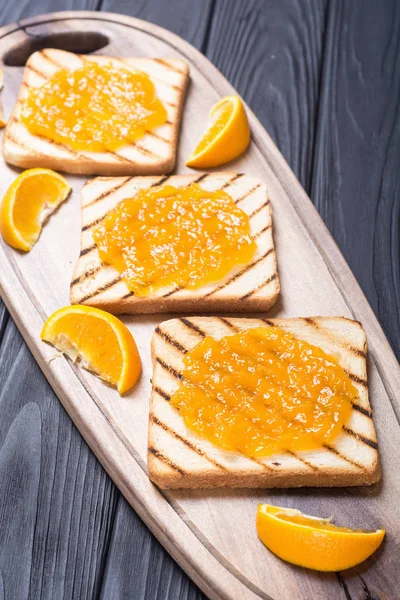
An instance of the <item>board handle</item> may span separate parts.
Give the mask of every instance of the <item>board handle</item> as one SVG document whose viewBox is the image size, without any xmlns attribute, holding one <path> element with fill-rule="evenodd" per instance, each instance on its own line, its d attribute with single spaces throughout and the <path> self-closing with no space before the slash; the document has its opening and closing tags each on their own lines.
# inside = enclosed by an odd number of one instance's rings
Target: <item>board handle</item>
<svg viewBox="0 0 400 600">
<path fill-rule="evenodd" d="M 38 36 L 29 36 L 24 40 L 10 49 L 3 55 L 2 59 L 3 65 L 14 67 L 21 67 L 25 65 L 28 59 L 34 52 L 48 48 L 53 48 L 67 51 L 79 54 L 88 54 L 94 52 L 103 48 L 110 43 L 109 37 L 103 33 L 92 31 L 67 31 Z"/>
</svg>

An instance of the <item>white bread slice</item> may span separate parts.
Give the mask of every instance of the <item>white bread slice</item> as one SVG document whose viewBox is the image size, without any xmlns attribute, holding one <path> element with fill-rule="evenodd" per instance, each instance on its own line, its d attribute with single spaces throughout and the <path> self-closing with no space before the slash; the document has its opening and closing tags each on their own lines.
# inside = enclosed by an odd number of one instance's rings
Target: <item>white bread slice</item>
<svg viewBox="0 0 400 600">
<path fill-rule="evenodd" d="M 376 437 L 368 395 L 366 360 L 367 345 L 364 331 L 360 323 L 341 317 L 327 317 L 280 319 L 260 319 L 204 317 L 186 317 L 163 322 L 157 327 L 152 340 L 153 373 L 149 420 L 148 469 L 150 479 L 162 488 L 193 488 L 236 487 L 261 488 L 314 486 L 319 487 L 368 485 L 380 480 L 380 470 Z M 206 334 L 218 338 L 256 326 L 277 326 L 337 357 L 341 365 L 349 375 L 359 392 L 349 421 L 332 445 L 316 451 L 277 454 L 264 459 L 253 460 L 238 453 L 226 452 L 187 429 L 176 408 L 170 406 L 169 399 L 179 386 L 185 352 L 191 350 Z"/>
<path fill-rule="evenodd" d="M 181 60 L 137 58 L 120 58 L 92 55 L 85 56 L 54 49 L 47 49 L 33 53 L 26 64 L 16 104 L 5 131 L 3 142 L 3 155 L 7 163 L 23 168 L 42 167 L 71 173 L 107 175 L 163 174 L 171 171 L 175 165 L 177 143 L 185 93 L 189 77 L 187 64 Z M 74 69 L 82 67 L 87 62 L 96 62 L 136 69 L 146 72 L 152 79 L 158 96 L 167 109 L 168 119 L 165 124 L 147 133 L 133 144 L 127 145 L 113 152 L 89 152 L 77 151 L 42 137 L 32 135 L 20 120 L 20 115 L 30 87 L 39 87 L 61 68 Z"/>
<path fill-rule="evenodd" d="M 81 251 L 71 285 L 71 302 L 91 305 L 115 313 L 151 313 L 183 311 L 187 312 L 254 311 L 266 311 L 276 300 L 280 289 L 272 231 L 271 209 L 267 194 L 266 184 L 246 175 L 234 173 L 213 173 L 165 177 L 97 178 L 88 182 L 82 190 L 82 226 Z M 125 198 L 134 196 L 137 190 L 159 185 L 185 186 L 195 181 L 206 190 L 224 189 L 250 217 L 251 232 L 257 244 L 256 253 L 250 265 L 239 267 L 222 281 L 195 290 L 179 289 L 171 286 L 146 297 L 135 297 L 130 291 L 118 272 L 113 268 L 102 263 L 93 240 L 92 230 L 106 214 Z"/>
</svg>

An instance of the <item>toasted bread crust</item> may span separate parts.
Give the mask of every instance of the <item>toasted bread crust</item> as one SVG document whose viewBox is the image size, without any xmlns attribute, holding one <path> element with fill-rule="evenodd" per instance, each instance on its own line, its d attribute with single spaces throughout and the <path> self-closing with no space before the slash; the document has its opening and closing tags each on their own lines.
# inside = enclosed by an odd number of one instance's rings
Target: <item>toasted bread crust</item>
<svg viewBox="0 0 400 600">
<path fill-rule="evenodd" d="M 212 488 L 216 487 L 281 488 L 309 486 L 322 487 L 333 487 L 369 485 L 380 480 L 381 476 L 376 437 L 368 395 L 366 363 L 367 344 L 364 331 L 359 323 L 342 317 L 320 317 L 300 319 L 258 319 L 203 317 L 187 317 L 163 322 L 157 329 L 152 340 L 153 384 L 150 408 L 149 427 L 148 462 L 149 478 L 162 488 Z M 169 405 L 169 398 L 179 385 L 179 374 L 183 364 L 182 358 L 205 334 L 218 337 L 244 329 L 261 326 L 279 326 L 337 356 L 340 364 L 346 369 L 360 393 L 349 422 L 333 445 L 314 452 L 284 453 L 255 461 L 235 453 L 225 452 L 187 430 L 177 410 Z"/>
<path fill-rule="evenodd" d="M 77 174 L 92 174 L 112 176 L 128 175 L 152 175 L 169 173 L 175 166 L 178 138 L 184 100 L 189 78 L 188 65 L 182 60 L 147 59 L 120 59 L 95 55 L 86 57 L 55 49 L 46 49 L 32 54 L 27 62 L 15 107 L 7 125 L 3 140 L 3 155 L 7 163 L 24 168 L 42 167 Z M 65 146 L 31 134 L 19 119 L 29 88 L 39 86 L 60 68 L 78 68 L 87 61 L 104 62 L 142 70 L 154 77 L 158 95 L 165 104 L 168 114 L 168 120 L 166 124 L 146 133 L 144 137 L 133 144 L 121 148 L 115 152 L 104 152 L 100 153 L 75 151 Z"/>
</svg>

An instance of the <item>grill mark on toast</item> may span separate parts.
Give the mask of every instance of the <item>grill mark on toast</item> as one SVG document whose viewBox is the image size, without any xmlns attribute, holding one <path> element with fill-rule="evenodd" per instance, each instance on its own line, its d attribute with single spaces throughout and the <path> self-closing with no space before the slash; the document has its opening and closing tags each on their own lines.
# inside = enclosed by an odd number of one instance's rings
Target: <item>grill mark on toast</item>
<svg viewBox="0 0 400 600">
<path fill-rule="evenodd" d="M 235 181 L 241 177 L 243 177 L 244 173 L 236 173 L 232 178 L 222 185 L 220 189 L 222 190 L 227 188 L 232 185 Z"/>
<path fill-rule="evenodd" d="M 36 75 L 45 80 L 47 80 L 49 76 L 41 71 L 35 67 L 31 66 L 30 64 L 26 64 L 25 67 L 28 71 L 31 71 L 35 73 Z M 29 83 L 28 86 L 29 88 Z M 34 87 L 33 85 L 32 87 Z"/>
<path fill-rule="evenodd" d="M 366 409 L 360 405 L 354 402 L 352 402 L 352 405 L 353 409 L 359 412 L 365 416 L 370 417 L 368 418 L 372 419 L 372 412 Z"/>
<path fill-rule="evenodd" d="M 110 150 L 106 150 L 107 154 L 111 154 L 113 156 L 118 160 L 121 162 L 127 163 L 131 163 L 136 162 L 129 159 L 127 158 L 122 155 L 121 155 L 114 151 Z M 130 142 L 129 145 L 136 147 L 135 143 L 134 142 Z"/>
<path fill-rule="evenodd" d="M 271 327 L 276 327 L 276 325 L 272 320 L 268 319 L 258 319 L 261 321 Z"/>
<path fill-rule="evenodd" d="M 291 455 L 304 464 L 308 467 L 315 471 L 318 471 L 318 467 L 314 465 L 305 459 L 294 452 L 293 452 L 289 450 L 285 450 L 285 452 Z"/>
<path fill-rule="evenodd" d="M 229 279 L 225 282 L 204 295 L 204 297 L 208 297 L 234 282 L 235 280 L 239 278 L 244 274 L 263 260 L 274 250 L 271 248 L 263 255 L 244 267 L 244 268 Z"/>
<path fill-rule="evenodd" d="M 356 383 L 366 388 L 368 387 L 368 384 L 366 380 L 360 377 L 345 369 L 344 370 L 350 379 Z"/>
<path fill-rule="evenodd" d="M 353 346 L 349 345 L 345 347 L 347 348 L 347 349 L 358 356 L 365 359 L 367 358 L 367 355 L 365 351 L 357 348 Z"/>
<path fill-rule="evenodd" d="M 68 146 L 60 142 L 56 142 L 51 139 L 39 134 L 34 134 L 34 138 L 40 139 L 48 144 L 59 147 L 75 158 L 82 158 L 82 154 L 81 154 Z M 24 149 L 27 147 L 14 137 L 7 133 L 7 139 L 12 141 L 16 145 Z M 13 115 L 9 121 L 9 123 L 14 124 L 21 124 L 25 127 L 17 116 Z M 43 154 L 36 151 L 34 151 L 36 155 Z"/>
<path fill-rule="evenodd" d="M 161 58 L 155 58 L 152 60 L 159 63 L 173 71 L 174 71 L 183 75 L 186 75 L 186 72 L 182 70 L 177 68 L 177 67 L 172 65 L 167 61 Z"/>
<path fill-rule="evenodd" d="M 166 464 L 171 468 L 176 471 L 181 475 L 185 475 L 185 473 L 183 469 L 177 465 L 170 459 L 156 449 L 150 446 L 148 448 L 148 452 L 152 454 L 157 457 L 160 461 L 165 463 Z"/>
<path fill-rule="evenodd" d="M 262 185 L 263 184 L 259 183 L 249 190 L 243 195 L 237 199 L 235 200 L 235 204 L 237 204 L 249 196 L 261 187 Z"/>
<path fill-rule="evenodd" d="M 80 253 L 80 257 L 81 257 L 87 254 L 92 251 L 96 248 L 96 244 L 93 244 L 93 245 L 86 248 L 82 249 Z"/>
<path fill-rule="evenodd" d="M 171 176 L 168 175 L 161 177 L 158 181 L 154 183 L 149 187 L 153 188 L 161 185 L 165 183 L 170 177 Z"/>
<path fill-rule="evenodd" d="M 87 300 L 91 299 L 96 296 L 105 291 L 108 289 L 121 281 L 121 277 L 116 277 L 118 278 L 115 278 L 109 282 L 98 288 L 93 292 L 83 297 L 79 300 L 78 304 L 80 303 L 87 302 Z"/>
<path fill-rule="evenodd" d="M 32 151 L 28 148 L 13 136 L 10 132 L 8 130 L 5 139 L 8 141 L 10 141 L 15 145 L 23 149 L 24 150 L 29 150 L 30 152 Z M 36 151 L 34 151 L 34 153 L 35 157 L 42 156 L 44 155 Z"/>
<path fill-rule="evenodd" d="M 349 351 L 358 356 L 365 359 L 367 358 L 367 354 L 365 350 L 362 350 L 345 342 L 338 342 L 340 345 Z M 325 335 L 328 337 L 332 337 L 332 333 L 329 329 L 321 327 L 314 318 L 310 317 L 304 317 L 303 319 L 310 325 L 321 331 Z M 349 377 L 351 375 L 348 373 Z M 359 322 L 354 322 L 357 323 Z"/>
<path fill-rule="evenodd" d="M 134 177 L 133 176 L 129 176 L 124 179 L 124 181 L 111 188 L 111 189 L 102 193 L 89 203 L 85 204 L 84 208 L 85 208 L 94 204 L 101 200 L 102 200 L 115 192 L 121 188 L 134 179 Z"/>
<path fill-rule="evenodd" d="M 375 441 L 371 440 L 363 435 L 345 426 L 343 426 L 343 430 L 348 434 L 367 445 L 373 449 L 378 451 L 378 445 Z"/>
<path fill-rule="evenodd" d="M 309 324 L 317 328 L 319 328 L 319 326 L 312 317 L 304 317 L 303 319 Z"/>
<path fill-rule="evenodd" d="M 105 217 L 110 211 L 107 211 L 107 213 L 101 217 L 82 227 L 82 231 L 85 231 L 99 224 Z M 155 187 L 160 185 L 167 181 L 170 177 L 171 176 L 163 176 L 160 180 L 155 183 L 154 183 L 149 187 Z"/>
<path fill-rule="evenodd" d="M 221 470 L 227 470 L 227 468 L 222 465 L 214 459 L 209 456 L 202 450 L 161 421 L 154 415 L 152 415 L 150 420 L 172 436 L 180 441 L 193 451 Z"/>
<path fill-rule="evenodd" d="M 166 298 L 174 294 L 184 288 L 180 287 L 182 286 L 177 286 L 172 290 L 168 292 L 167 293 L 162 295 L 163 298 Z"/>
<path fill-rule="evenodd" d="M 264 228 L 254 235 L 252 236 L 252 240 L 254 241 L 264 233 L 270 229 L 271 229 L 272 225 L 273 224 L 270 224 L 264 227 Z"/>
<path fill-rule="evenodd" d="M 254 294 L 261 290 L 262 288 L 270 283 L 275 280 L 277 276 L 275 272 L 274 274 L 265 280 L 263 281 L 257 286 L 240 298 L 240 300 L 244 301 L 246 300 Z M 269 251 L 272 252 L 273 248 Z"/>
<path fill-rule="evenodd" d="M 102 267 L 98 266 L 93 268 L 86 272 L 81 274 L 80 276 L 71 281 L 70 287 L 72 287 L 78 284 L 78 283 L 82 283 L 84 280 L 100 271 Z"/>
<path fill-rule="evenodd" d="M 147 130 L 146 130 L 145 134 L 155 138 L 167 144 L 171 144 L 171 140 L 167 139 L 156 133 L 153 132 L 155 131 Z"/>
<path fill-rule="evenodd" d="M 251 457 L 246 455 L 244 455 L 245 457 L 253 462 L 254 462 L 260 466 L 264 469 L 270 472 L 274 472 L 275 470 L 271 467 L 255 457 Z"/>
<path fill-rule="evenodd" d="M 145 155 L 155 159 L 163 160 L 164 157 L 161 156 L 148 149 L 141 145 L 136 142 L 130 142 L 129 146 L 130 145 L 134 146 L 134 147 Z M 124 158 L 130 162 L 137 162 L 131 160 L 124 157 L 122 158 Z"/>
<path fill-rule="evenodd" d="M 216 317 L 216 319 L 217 319 L 223 323 L 230 329 L 236 332 L 240 331 L 240 329 L 238 328 L 227 319 L 228 318 L 222 317 Z"/>
<path fill-rule="evenodd" d="M 165 85 L 165 86 L 180 92 L 182 88 L 179 86 L 171 83 L 167 81 L 162 78 L 146 72 L 146 73 L 150 79 L 158 81 Z M 113 57 L 113 61 L 120 63 L 121 63 L 122 66 L 126 68 L 135 69 L 135 67 L 130 64 L 127 60 L 122 59 Z M 164 105 L 165 104 L 169 104 L 168 103 L 163 100 Z M 151 59 L 149 60 L 154 60 L 156 63 L 156 59 Z M 97 62 L 95 61 L 89 61 L 92 62 Z M 172 105 L 175 106 L 177 105 Z"/>
<path fill-rule="evenodd" d="M 251 219 L 258 214 L 267 206 L 271 203 L 270 202 L 268 198 L 266 201 L 266 202 L 257 208 L 251 213 L 247 216 L 249 216 L 249 219 Z"/>
<path fill-rule="evenodd" d="M 185 354 L 189 351 L 188 350 L 164 331 L 158 326 L 157 326 L 155 330 L 155 334 L 156 333 L 163 339 L 179 351 Z"/>
<path fill-rule="evenodd" d="M 179 380 L 182 380 L 183 377 L 181 373 L 174 368 L 158 357 L 157 356 L 156 361 L 160 366 L 174 377 Z"/>
<path fill-rule="evenodd" d="M 150 156 L 151 158 L 163 160 L 163 157 L 153 152 L 141 145 L 134 141 L 130 141 L 125 147 L 133 146 L 133 147 L 146 156 Z M 131 163 L 136 163 L 137 161 L 133 159 L 133 160 L 126 157 L 122 155 L 115 151 L 107 150 L 107 153 L 111 154 L 121 161 Z"/>
<path fill-rule="evenodd" d="M 199 183 L 207 178 L 209 175 L 208 173 L 204 173 L 201 175 L 192 182 L 193 183 Z"/>
<path fill-rule="evenodd" d="M 342 459 L 356 467 L 362 470 L 365 470 L 365 467 L 353 460 L 347 457 L 340 452 L 334 447 L 327 444 L 325 444 L 322 446 Z"/>
<path fill-rule="evenodd" d="M 52 58 L 48 55 L 48 51 L 47 49 L 43 49 L 41 52 L 41 54 L 48 62 L 57 67 L 57 69 L 63 69 L 68 68 L 63 65 L 59 63 Z"/>
<path fill-rule="evenodd" d="M 86 231 L 91 228 L 99 224 L 104 218 L 105 217 L 98 217 L 100 218 L 96 219 L 90 223 L 82 227 L 82 232 Z"/>
<path fill-rule="evenodd" d="M 206 335 L 198 326 L 193 323 L 187 318 L 182 317 L 182 318 L 178 319 L 187 327 L 202 337 L 205 337 Z"/>
<path fill-rule="evenodd" d="M 159 386 L 155 386 L 154 389 L 154 391 L 168 402 L 170 401 L 171 397 L 170 395 L 161 388 Z"/>
</svg>

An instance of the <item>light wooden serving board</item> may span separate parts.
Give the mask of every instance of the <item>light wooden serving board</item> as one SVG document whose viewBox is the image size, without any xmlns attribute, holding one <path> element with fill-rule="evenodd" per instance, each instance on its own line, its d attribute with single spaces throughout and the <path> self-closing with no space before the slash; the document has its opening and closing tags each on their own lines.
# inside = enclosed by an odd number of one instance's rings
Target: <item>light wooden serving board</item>
<svg viewBox="0 0 400 600">
<path fill-rule="evenodd" d="M 79 251 L 80 221 L 80 191 L 85 178 L 67 176 L 73 187 L 73 195 L 51 219 L 45 228 L 39 242 L 29 254 L 22 255 L 0 242 L 0 284 L 2 296 L 38 363 L 76 425 L 98 458 L 131 504 L 171 554 L 210 598 L 238 600 L 270 599 L 395 598 L 400 582 L 398 559 L 400 551 L 400 404 L 398 400 L 400 385 L 399 366 L 375 317 L 352 274 L 309 199 L 256 117 L 248 110 L 253 140 L 248 152 L 228 168 L 255 176 L 267 182 L 273 210 L 275 239 L 282 290 L 280 300 L 269 314 L 275 316 L 343 315 L 360 320 L 366 329 L 369 345 L 369 373 L 370 395 L 383 466 L 383 481 L 375 486 L 360 489 L 260 491 L 249 490 L 185 491 L 160 492 L 148 479 L 146 469 L 147 433 L 151 370 L 149 340 L 156 325 L 168 316 L 141 316 L 124 318 L 137 340 L 143 362 L 143 376 L 130 395 L 122 398 L 98 379 L 61 357 L 50 362 L 55 350 L 39 341 L 39 333 L 46 317 L 58 308 L 69 303 L 69 282 Z M 143 21 L 112 14 L 64 12 L 35 18 L 0 30 L 0 59 L 11 49 L 31 50 L 40 36 L 53 35 L 48 45 L 75 43 L 68 36 L 58 37 L 60 33 L 79 31 L 100 32 L 109 38 L 109 44 L 98 52 L 118 56 L 145 56 L 186 59 L 190 66 L 191 81 L 183 117 L 177 172 L 187 172 L 183 162 L 204 127 L 210 106 L 222 96 L 235 93 L 227 81 L 200 53 L 171 33 Z M 309 572 L 282 562 L 266 550 L 256 536 L 255 515 L 257 504 L 265 501 L 291 507 L 320 516 L 336 515 L 336 522 L 346 526 L 368 528 L 387 527 L 387 540 L 374 558 L 360 568 L 340 575 Z M 1 97 L 6 117 L 10 114 L 22 75 L 22 67 L 5 66 L 5 87 Z M 19 171 L 1 163 L 0 168 L 1 196 Z"/>
</svg>

